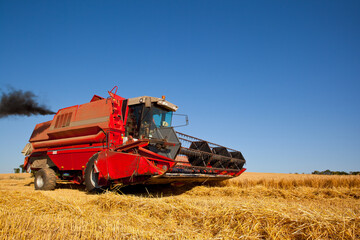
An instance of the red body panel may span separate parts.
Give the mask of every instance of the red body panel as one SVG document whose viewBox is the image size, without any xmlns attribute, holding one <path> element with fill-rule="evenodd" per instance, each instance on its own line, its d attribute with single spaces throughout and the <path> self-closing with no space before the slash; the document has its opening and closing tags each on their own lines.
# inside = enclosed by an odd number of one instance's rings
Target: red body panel
<svg viewBox="0 0 360 240">
<path fill-rule="evenodd" d="M 159 161 L 152 161 L 147 158 L 142 156 L 138 154 L 134 154 L 118 152 L 105 150 L 100 152 L 96 166 L 101 175 L 106 176 L 108 180 L 115 180 L 123 178 L 128 178 L 141 175 L 144 176 L 162 175 L 171 167 L 175 164 L 174 160 L 170 159 Z"/>
<path fill-rule="evenodd" d="M 49 151 L 47 153 L 50 158 L 53 162 L 59 169 L 60 170 L 84 170 L 89 159 L 93 155 L 101 150 L 101 148 L 97 147 L 95 148 L 85 148 L 65 149 L 61 149 Z"/>
</svg>

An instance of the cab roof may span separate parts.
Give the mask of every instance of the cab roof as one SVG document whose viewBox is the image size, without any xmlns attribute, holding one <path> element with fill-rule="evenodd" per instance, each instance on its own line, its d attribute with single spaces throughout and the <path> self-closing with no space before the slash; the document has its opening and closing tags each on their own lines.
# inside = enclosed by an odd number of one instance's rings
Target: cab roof
<svg viewBox="0 0 360 240">
<path fill-rule="evenodd" d="M 128 100 L 128 104 L 129 106 L 144 103 L 155 103 L 160 106 L 172 111 L 176 112 L 178 108 L 179 107 L 165 100 L 165 98 L 161 98 L 146 96 L 140 96 L 142 97 L 130 98 Z"/>
</svg>

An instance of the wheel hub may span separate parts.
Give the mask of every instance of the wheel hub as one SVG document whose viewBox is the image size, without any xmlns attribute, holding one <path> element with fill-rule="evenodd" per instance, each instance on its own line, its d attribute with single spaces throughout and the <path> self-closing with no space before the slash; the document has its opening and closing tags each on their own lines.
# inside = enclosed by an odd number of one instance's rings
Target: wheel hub
<svg viewBox="0 0 360 240">
<path fill-rule="evenodd" d="M 44 183 L 44 181 L 42 177 L 43 176 L 39 176 L 38 178 L 37 176 L 36 183 L 39 188 L 43 187 Z"/>
</svg>

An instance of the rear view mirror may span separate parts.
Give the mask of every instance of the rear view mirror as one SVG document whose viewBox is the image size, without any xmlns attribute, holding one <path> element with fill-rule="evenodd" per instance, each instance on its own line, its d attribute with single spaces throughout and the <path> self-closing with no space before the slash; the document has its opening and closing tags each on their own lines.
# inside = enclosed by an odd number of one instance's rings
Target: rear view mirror
<svg viewBox="0 0 360 240">
<path fill-rule="evenodd" d="M 178 127 L 186 126 L 189 125 L 188 115 L 184 114 L 179 114 L 173 113 L 173 115 L 181 116 L 185 117 L 185 119 L 186 123 L 184 124 L 173 126 L 172 125 L 173 128 Z"/>
</svg>

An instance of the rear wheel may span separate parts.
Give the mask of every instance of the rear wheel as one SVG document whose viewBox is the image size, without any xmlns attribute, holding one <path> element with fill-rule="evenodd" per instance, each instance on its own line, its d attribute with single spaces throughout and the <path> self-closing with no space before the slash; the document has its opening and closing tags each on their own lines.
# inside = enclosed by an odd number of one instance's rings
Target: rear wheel
<svg viewBox="0 0 360 240">
<path fill-rule="evenodd" d="M 35 184 L 35 190 L 54 190 L 56 186 L 56 175 L 53 169 L 49 168 L 43 168 L 39 170 L 38 170 L 35 175 L 34 186 Z"/>
<path fill-rule="evenodd" d="M 85 180 L 86 190 L 89 192 L 93 192 L 97 191 L 100 187 L 98 183 L 99 182 L 98 177 L 99 177 L 99 173 L 95 173 L 94 166 L 94 164 L 98 157 L 98 153 L 96 153 L 90 158 L 86 166 L 85 171 L 85 177 L 84 175 Z"/>
</svg>

